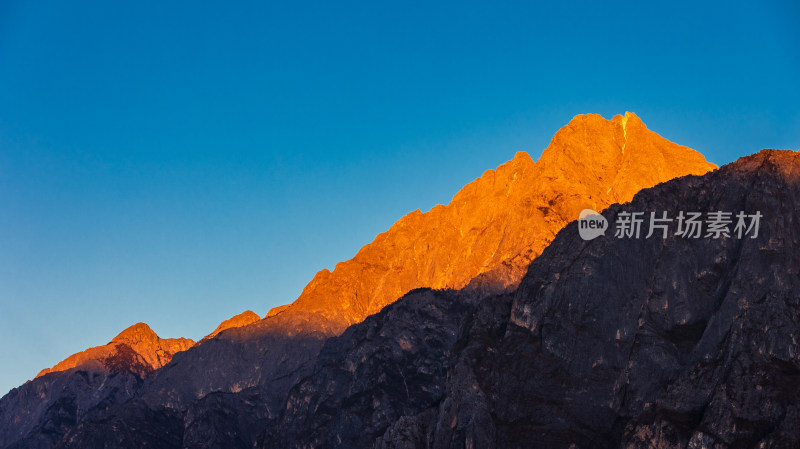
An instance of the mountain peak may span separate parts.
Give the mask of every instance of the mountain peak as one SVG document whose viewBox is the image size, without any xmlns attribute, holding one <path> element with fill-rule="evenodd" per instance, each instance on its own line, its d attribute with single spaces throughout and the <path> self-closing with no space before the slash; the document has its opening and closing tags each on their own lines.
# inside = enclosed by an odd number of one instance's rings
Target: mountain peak
<svg viewBox="0 0 800 449">
<path fill-rule="evenodd" d="M 739 159 L 724 168 L 731 169 L 746 173 L 760 171 L 760 172 L 769 171 L 781 174 L 785 176 L 800 176 L 800 152 L 787 150 L 765 149 L 755 154 L 739 158 Z"/>
<path fill-rule="evenodd" d="M 548 149 L 560 150 L 573 157 L 582 157 L 593 156 L 592 160 L 605 159 L 614 162 L 619 154 L 623 154 L 627 148 L 628 133 L 629 129 L 648 129 L 635 113 L 625 111 L 625 115 L 616 115 L 611 120 L 607 120 L 598 114 L 583 114 L 575 116 L 572 120 L 555 134 Z"/>
<path fill-rule="evenodd" d="M 111 343 L 116 343 L 123 342 L 133 344 L 137 344 L 143 342 L 152 342 L 159 339 L 158 335 L 145 323 L 139 322 L 127 328 L 111 340 Z"/>
<path fill-rule="evenodd" d="M 517 151 L 512 159 L 512 161 L 517 161 L 525 163 L 530 162 L 534 162 L 528 153 L 524 151 Z"/>
<path fill-rule="evenodd" d="M 243 326 L 259 321 L 261 317 L 251 310 L 247 310 L 224 321 L 210 334 L 203 339 L 203 341 L 207 340 L 228 329 Z"/>
<path fill-rule="evenodd" d="M 640 121 L 641 122 L 640 118 L 633 112 L 627 111 L 625 111 L 624 114 L 619 114 L 615 116 L 612 120 L 617 118 L 618 117 L 619 117 L 621 121 L 627 121 L 628 119 L 632 119 L 636 121 Z"/>
<path fill-rule="evenodd" d="M 90 348 L 70 356 L 51 368 L 42 370 L 37 374 L 37 378 L 49 373 L 69 370 L 75 368 L 108 372 L 116 372 L 120 370 L 129 370 L 143 376 L 169 362 L 175 353 L 188 349 L 194 345 L 194 341 L 186 338 L 164 339 L 160 338 L 147 324 L 139 322 L 125 329 L 105 345 Z"/>
<path fill-rule="evenodd" d="M 483 174 L 456 193 L 449 205 L 438 205 L 426 213 L 416 211 L 409 213 L 359 251 L 353 259 L 337 264 L 333 271 L 318 273 L 291 307 L 269 315 L 265 321 L 276 320 L 290 322 L 290 315 L 319 314 L 331 322 L 335 333 L 377 311 L 415 288 L 459 289 L 481 277 L 475 284 L 496 291 L 508 290 L 518 283 L 528 266 L 564 225 L 574 220 L 582 208 L 601 210 L 613 203 L 630 201 L 637 191 L 680 176 L 705 173 L 717 167 L 694 150 L 671 142 L 648 129 L 635 113 L 627 112 L 608 121 L 598 114 L 578 115 L 557 132 L 537 163 L 526 152 L 517 152 L 511 160 Z"/>
<path fill-rule="evenodd" d="M 634 113 L 627 112 L 607 120 L 596 114 L 578 115 L 557 132 L 537 163 L 542 165 L 549 174 L 550 180 L 572 179 L 579 195 L 596 197 L 598 188 L 606 189 L 603 193 L 609 197 L 610 203 L 629 201 L 633 194 L 644 188 L 649 187 L 669 179 L 689 174 L 700 175 L 717 168 L 715 164 L 708 163 L 700 153 L 687 147 L 673 143 L 650 130 Z"/>
</svg>

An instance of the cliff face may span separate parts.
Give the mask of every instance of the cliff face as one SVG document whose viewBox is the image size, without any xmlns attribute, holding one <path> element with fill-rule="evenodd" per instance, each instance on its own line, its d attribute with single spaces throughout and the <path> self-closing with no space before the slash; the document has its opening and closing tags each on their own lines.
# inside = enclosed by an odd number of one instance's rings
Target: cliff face
<svg viewBox="0 0 800 449">
<path fill-rule="evenodd" d="M 602 214 L 613 224 L 625 212 L 667 212 L 674 218 L 681 211 L 762 213 L 757 238 L 737 238 L 732 222 L 730 238 L 686 238 L 675 235 L 676 222 L 667 238 L 615 238 L 612 233 L 588 242 L 579 237 L 577 222 L 567 226 L 532 265 L 516 291 L 476 301 L 445 291 L 423 302 L 413 293 L 326 343 L 312 373 L 291 390 L 284 413 L 267 427 L 261 447 L 420 448 L 478 447 L 483 448 L 787 448 L 800 446 L 800 256 L 796 251 L 800 236 L 800 153 L 765 150 L 702 177 L 686 177 L 640 192 L 630 204 L 612 206 Z M 447 370 L 446 375 L 429 367 L 429 361 Z M 455 338 L 447 331 L 458 328 Z"/>
</svg>

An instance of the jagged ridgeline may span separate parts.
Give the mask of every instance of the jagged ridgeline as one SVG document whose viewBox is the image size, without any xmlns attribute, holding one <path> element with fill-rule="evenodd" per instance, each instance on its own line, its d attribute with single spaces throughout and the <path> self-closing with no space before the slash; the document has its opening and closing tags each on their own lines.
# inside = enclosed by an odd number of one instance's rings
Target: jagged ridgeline
<svg viewBox="0 0 800 449">
<path fill-rule="evenodd" d="M 459 379 L 456 371 L 472 325 L 482 320 L 498 342 L 505 333 L 512 297 L 532 262 L 546 249 L 560 230 L 586 208 L 602 210 L 614 203 L 629 202 L 638 191 L 681 176 L 705 174 L 716 167 L 695 151 L 673 143 L 650 131 L 633 113 L 607 120 L 597 115 L 580 115 L 559 131 L 536 163 L 524 152 L 464 187 L 448 204 L 424 213 L 413 211 L 358 252 L 354 258 L 317 274 L 294 303 L 270 311 L 264 319 L 248 312 L 231 319 L 189 350 L 161 351 L 158 365 L 146 371 L 134 362 L 152 359 L 153 348 L 136 347 L 112 367 L 107 356 L 72 358 L 12 392 L 0 401 L 0 447 L 254 447 L 369 447 L 412 439 L 406 431 L 425 438 L 430 437 L 425 417 L 443 419 L 438 408 L 452 395 L 448 378 Z M 441 291 L 415 291 L 387 309 L 406 293 L 418 288 L 433 288 Z M 316 397 L 325 378 L 325 399 Z M 379 395 L 372 390 L 372 384 L 382 385 Z M 494 423 L 495 441 L 502 441 Z"/>
<path fill-rule="evenodd" d="M 614 205 L 603 214 L 611 220 L 631 211 L 745 211 L 762 214 L 757 238 L 684 238 L 671 233 L 664 239 L 602 237 L 588 242 L 579 237 L 577 222 L 566 227 L 530 268 L 516 291 L 473 301 L 459 292 L 414 292 L 336 338 L 327 341 L 311 374 L 290 391 L 285 411 L 262 436 L 261 447 L 438 448 L 800 448 L 800 256 L 796 250 L 800 236 L 800 153 L 766 150 L 701 177 L 687 176 L 639 193 L 630 204 Z"/>
</svg>

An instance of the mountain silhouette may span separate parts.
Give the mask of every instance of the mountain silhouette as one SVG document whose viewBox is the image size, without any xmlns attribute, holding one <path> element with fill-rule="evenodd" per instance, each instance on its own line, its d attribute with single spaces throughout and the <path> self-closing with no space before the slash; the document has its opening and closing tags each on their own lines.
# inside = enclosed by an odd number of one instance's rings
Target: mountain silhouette
<svg viewBox="0 0 800 449">
<path fill-rule="evenodd" d="M 151 373 L 120 370 L 86 376 L 85 361 L 73 364 L 67 360 L 84 360 L 75 355 L 0 400 L 0 447 L 54 447 L 88 447 L 108 440 L 110 447 L 136 447 L 136 441 L 152 444 L 155 437 L 170 442 L 164 448 L 193 441 L 201 448 L 220 437 L 218 444 L 252 445 L 268 422 L 273 422 L 283 414 L 288 391 L 313 370 L 324 341 L 377 313 L 407 293 L 422 288 L 457 290 L 470 304 L 486 297 L 515 291 L 532 261 L 537 258 L 564 226 L 575 219 L 583 208 L 602 210 L 614 203 L 629 201 L 639 191 L 679 176 L 703 174 L 715 168 L 694 150 L 672 143 L 651 131 L 631 112 L 607 120 L 593 114 L 577 116 L 557 133 L 536 163 L 524 152 L 494 170 L 489 170 L 459 191 L 448 205 L 438 205 L 428 212 L 413 211 L 360 250 L 353 259 L 338 264 L 333 271 L 320 271 L 293 303 L 271 310 L 263 320 L 248 312 L 228 320 L 197 345 L 173 355 L 169 363 Z M 63 385 L 44 406 L 37 392 L 54 384 Z M 225 427 L 237 429 L 235 443 L 226 439 Z M 106 388 L 106 373 L 119 384 L 112 392 Z M 84 394 L 103 399 L 83 405 Z M 249 419 L 235 418 L 246 409 Z"/>
</svg>

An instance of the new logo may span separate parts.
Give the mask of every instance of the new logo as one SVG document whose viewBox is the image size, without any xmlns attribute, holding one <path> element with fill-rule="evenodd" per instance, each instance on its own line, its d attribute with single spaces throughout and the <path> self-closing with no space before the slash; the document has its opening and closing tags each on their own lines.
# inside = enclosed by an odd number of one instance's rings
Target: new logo
<svg viewBox="0 0 800 449">
<path fill-rule="evenodd" d="M 589 209 L 583 209 L 579 215 L 579 231 L 580 237 L 584 240 L 591 240 L 605 234 L 605 232 L 608 228 L 608 221 L 596 211 Z"/>
</svg>

